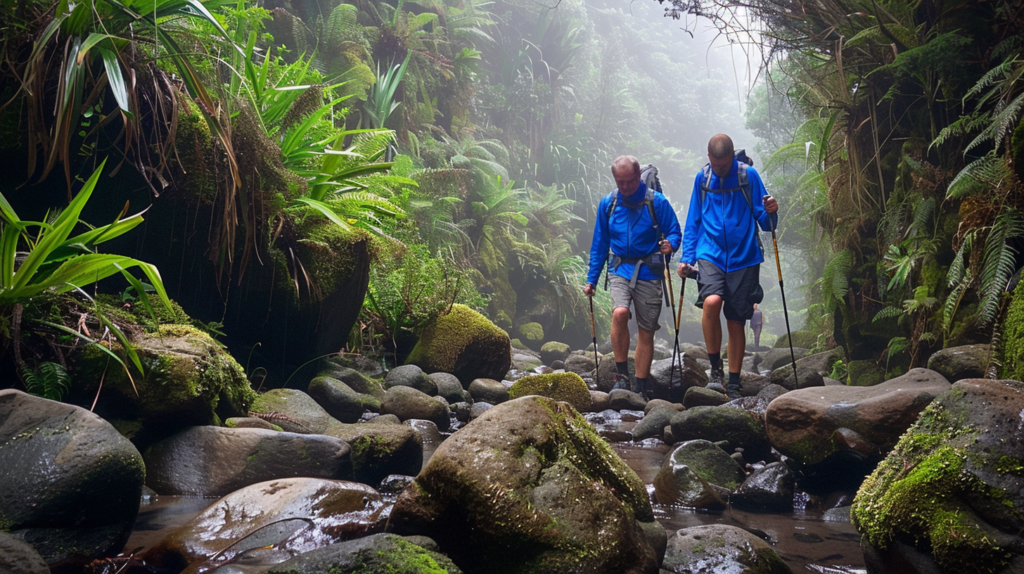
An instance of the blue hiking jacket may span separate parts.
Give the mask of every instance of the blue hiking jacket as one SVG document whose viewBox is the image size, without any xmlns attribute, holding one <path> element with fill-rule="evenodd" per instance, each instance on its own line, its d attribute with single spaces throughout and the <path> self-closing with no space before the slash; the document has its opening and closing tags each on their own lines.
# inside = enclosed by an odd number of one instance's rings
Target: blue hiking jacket
<svg viewBox="0 0 1024 574">
<path fill-rule="evenodd" d="M 727 273 L 758 264 L 765 260 L 756 236 L 755 218 L 763 231 L 770 231 L 777 222 L 777 213 L 769 214 L 764 210 L 763 196 L 767 194 L 763 183 L 754 169 L 748 166 L 747 172 L 750 189 L 753 211 L 740 190 L 721 193 L 708 192 L 702 202 L 701 184 L 704 175 L 703 171 L 698 172 L 694 182 L 682 245 L 681 261 L 693 265 L 697 259 L 704 259 L 714 264 Z M 738 188 L 738 162 L 734 159 L 731 172 L 724 180 L 712 172 L 709 186 L 710 190 Z"/>
<path fill-rule="evenodd" d="M 609 254 L 609 247 L 616 256 L 627 258 L 642 258 L 659 250 L 658 243 L 661 238 L 652 223 L 648 207 L 643 202 L 647 192 L 647 186 L 642 180 L 637 190 L 625 199 L 618 190 L 602 198 L 597 209 L 595 226 L 591 249 L 587 282 L 596 286 Z M 662 193 L 655 191 L 653 201 L 654 209 L 661 231 L 670 243 L 674 252 L 678 250 L 682 238 L 678 220 L 668 201 Z M 623 262 L 617 268 L 609 271 L 627 279 L 632 277 L 635 264 Z M 643 280 L 658 280 L 662 277 L 653 273 L 646 265 L 642 265 L 638 277 Z M 618 197 L 613 214 L 608 216 L 613 194 Z"/>
</svg>

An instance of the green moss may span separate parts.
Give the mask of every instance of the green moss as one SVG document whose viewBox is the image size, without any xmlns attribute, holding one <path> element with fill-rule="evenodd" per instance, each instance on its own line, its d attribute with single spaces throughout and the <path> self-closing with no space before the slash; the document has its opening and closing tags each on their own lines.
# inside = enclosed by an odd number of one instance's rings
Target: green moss
<svg viewBox="0 0 1024 574">
<path fill-rule="evenodd" d="M 184 173 L 186 178 L 184 188 L 188 195 L 208 203 L 214 202 L 217 194 L 217 179 L 216 170 L 219 154 L 215 152 L 214 141 L 207 123 L 197 105 L 188 97 L 179 97 L 179 112 L 175 142 L 176 156 L 180 161 L 179 167 Z"/>
<path fill-rule="evenodd" d="M 592 401 L 588 387 L 581 377 L 575 373 L 567 372 L 527 376 L 520 379 L 513 384 L 508 395 L 513 399 L 529 395 L 538 395 L 569 403 L 578 411 L 586 411 L 591 407 Z"/>
<path fill-rule="evenodd" d="M 568 354 L 570 350 L 570 346 L 564 343 L 559 342 L 555 341 L 550 341 L 543 344 L 540 349 L 541 352 L 546 352 Z"/>
<path fill-rule="evenodd" d="M 518 332 L 526 341 L 534 342 L 544 340 L 544 331 L 542 326 L 538 323 L 534 322 L 530 322 L 519 327 Z"/>
<path fill-rule="evenodd" d="M 1024 464 L 1020 459 L 1009 456 L 1004 456 L 999 459 L 996 467 L 996 471 L 1001 474 L 1013 474 L 1019 476 L 1024 475 Z"/>
<path fill-rule="evenodd" d="M 1006 317 L 1003 324 L 1001 371 L 1002 378 L 1024 381 L 1024 281 L 1020 281 L 1013 292 L 1012 300 L 1006 313 Z"/>
<path fill-rule="evenodd" d="M 502 354 L 510 360 L 510 341 L 507 333 L 496 326 L 479 313 L 464 305 L 454 304 L 448 314 L 440 316 L 425 327 L 420 339 L 409 356 L 407 363 L 416 364 L 428 372 L 445 372 L 452 373 L 462 378 L 458 372 L 458 362 L 467 348 L 474 344 L 488 347 L 488 358 L 502 358 Z"/>
</svg>

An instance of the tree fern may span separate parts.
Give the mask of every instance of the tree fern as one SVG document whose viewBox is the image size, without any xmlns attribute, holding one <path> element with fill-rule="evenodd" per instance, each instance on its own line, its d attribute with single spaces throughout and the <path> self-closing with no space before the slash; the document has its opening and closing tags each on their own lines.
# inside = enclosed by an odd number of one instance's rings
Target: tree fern
<svg viewBox="0 0 1024 574">
<path fill-rule="evenodd" d="M 1011 175 L 1012 171 L 1007 165 L 1003 157 L 998 154 L 995 149 L 984 156 L 972 162 L 957 174 L 947 189 L 947 197 L 955 199 L 961 199 L 981 193 L 989 192 L 994 188 L 999 189 Z"/>
<path fill-rule="evenodd" d="M 1024 216 L 1015 209 L 1008 209 L 999 215 L 985 243 L 983 257 L 982 268 L 979 274 L 979 294 L 981 303 L 979 315 L 983 326 L 988 325 L 995 319 L 999 308 L 1000 300 L 1010 278 L 1016 270 L 1015 262 L 1017 251 L 1010 244 L 1011 240 L 1024 237 Z"/>
<path fill-rule="evenodd" d="M 27 391 L 33 395 L 61 402 L 70 389 L 70 378 L 65 368 L 60 364 L 46 361 L 41 363 L 32 369 L 22 365 L 19 371 Z"/>
</svg>

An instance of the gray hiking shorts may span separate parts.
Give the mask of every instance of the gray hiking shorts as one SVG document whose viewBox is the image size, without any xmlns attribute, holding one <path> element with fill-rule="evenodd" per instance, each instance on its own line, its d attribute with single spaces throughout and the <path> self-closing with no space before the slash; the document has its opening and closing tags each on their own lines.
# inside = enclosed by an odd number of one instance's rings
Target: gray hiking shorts
<svg viewBox="0 0 1024 574">
<path fill-rule="evenodd" d="M 707 296 L 715 294 L 723 298 L 723 311 L 727 320 L 744 322 L 750 319 L 753 313 L 753 303 L 760 303 L 763 298 L 763 291 L 759 284 L 759 264 L 727 273 L 712 263 L 705 260 L 698 260 L 699 277 L 698 281 L 699 293 L 695 306 L 703 309 L 703 301 Z"/>
<path fill-rule="evenodd" d="M 633 308 L 631 318 L 635 317 L 639 328 L 653 333 L 660 328 L 659 319 L 662 307 L 663 289 L 661 281 L 655 281 L 637 280 L 635 288 L 630 289 L 629 280 L 611 273 L 610 282 L 610 291 L 613 301 L 613 308 L 622 307 L 629 309 L 632 302 Z"/>
</svg>

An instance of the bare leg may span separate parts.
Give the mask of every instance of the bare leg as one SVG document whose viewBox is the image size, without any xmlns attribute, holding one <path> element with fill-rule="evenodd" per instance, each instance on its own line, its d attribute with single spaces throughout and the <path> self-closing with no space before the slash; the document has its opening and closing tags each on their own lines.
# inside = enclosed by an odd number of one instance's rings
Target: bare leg
<svg viewBox="0 0 1024 574">
<path fill-rule="evenodd" d="M 727 320 L 727 327 L 729 334 L 728 348 L 729 368 L 729 373 L 739 373 L 741 370 L 745 347 L 745 321 L 737 321 Z"/>
<path fill-rule="evenodd" d="M 628 307 L 620 307 L 613 308 L 612 324 L 611 327 L 611 339 L 615 361 L 620 363 L 628 361 L 628 355 L 630 338 L 629 334 L 628 325 L 630 314 Z"/>
<path fill-rule="evenodd" d="M 649 376 L 653 353 L 654 332 L 638 328 L 638 341 L 635 353 L 635 374 L 636 378 L 645 378 Z"/>
<path fill-rule="evenodd" d="M 720 319 L 723 302 L 722 298 L 717 295 L 710 295 L 705 298 L 703 305 L 702 326 L 708 354 L 715 354 L 720 353 L 722 336 L 721 319 Z"/>
</svg>

